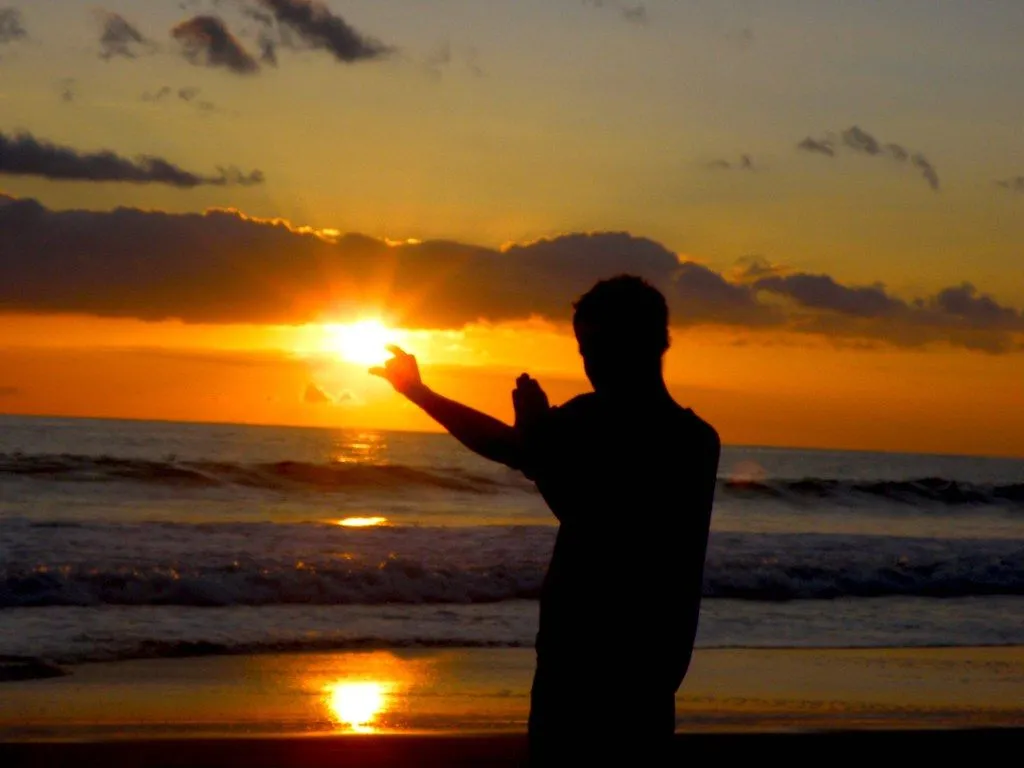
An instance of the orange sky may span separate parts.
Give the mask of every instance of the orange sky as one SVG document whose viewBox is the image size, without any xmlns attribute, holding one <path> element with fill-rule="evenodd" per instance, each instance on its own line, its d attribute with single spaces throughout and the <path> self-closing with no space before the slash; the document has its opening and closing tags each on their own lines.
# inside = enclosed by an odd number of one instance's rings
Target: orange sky
<svg viewBox="0 0 1024 768">
<path fill-rule="evenodd" d="M 6 316 L 0 324 L 0 411 L 11 413 L 435 430 L 433 423 L 336 349 L 331 335 L 315 327 L 201 326 L 78 317 Z M 702 328 L 676 330 L 665 368 L 676 397 L 712 421 L 728 443 L 1024 456 L 1024 410 L 1021 399 L 1024 362 L 1019 355 L 996 355 L 952 349 L 898 350 L 885 345 L 840 347 L 826 340 L 792 334 Z M 536 374 L 557 403 L 587 389 L 569 328 L 539 322 L 531 324 L 475 325 L 461 331 L 404 333 L 395 338 L 421 357 L 426 382 L 445 394 L 511 420 L 510 388 L 522 369 Z M 305 395 L 312 384 L 330 399 L 314 403 Z"/>
<path fill-rule="evenodd" d="M 509 389 L 522 369 L 539 377 L 557 403 L 587 388 L 566 319 L 570 302 L 597 279 L 628 271 L 643 275 L 665 292 L 677 324 L 666 374 L 678 398 L 715 423 L 726 442 L 1024 456 L 1024 146 L 1021 134 L 1024 15 L 1019 1 L 870 3 L 837 0 L 718 3 L 626 2 L 327 0 L 316 5 L 318 24 L 354 30 L 347 43 L 297 26 L 268 2 L 104 3 L 101 10 L 74 0 L 9 0 L 0 47 L 0 412 L 433 430 L 433 423 L 364 371 L 318 323 L 385 309 L 412 331 L 395 336 L 422 360 L 427 382 L 442 392 L 510 419 Z M 233 55 L 211 49 L 209 36 L 181 38 L 201 13 Z"/>
</svg>

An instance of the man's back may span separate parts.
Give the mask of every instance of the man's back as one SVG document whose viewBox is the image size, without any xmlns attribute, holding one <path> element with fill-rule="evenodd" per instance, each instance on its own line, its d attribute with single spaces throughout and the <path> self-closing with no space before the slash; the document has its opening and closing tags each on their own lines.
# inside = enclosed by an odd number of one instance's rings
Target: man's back
<svg viewBox="0 0 1024 768">
<path fill-rule="evenodd" d="M 703 569 L 720 449 L 718 436 L 710 426 L 672 400 L 664 381 L 663 358 L 670 345 L 668 303 L 659 290 L 638 276 L 622 275 L 598 282 L 574 304 L 573 326 L 585 373 L 595 391 L 552 410 L 540 384 L 524 372 L 512 394 L 516 418 L 514 427 L 435 393 L 423 384 L 414 357 L 392 346 L 393 359 L 370 372 L 382 376 L 478 455 L 522 470 L 535 481 L 561 525 L 543 592 L 529 727 L 531 760 L 539 766 L 591 758 L 643 757 L 643 765 L 669 745 L 674 728 L 674 697 L 690 661 L 700 605 Z"/>
<path fill-rule="evenodd" d="M 659 712 L 672 716 L 671 702 L 689 664 L 700 601 L 703 568 L 719 453 L 718 434 L 707 424 L 666 397 L 643 402 L 620 403 L 595 393 L 577 398 L 554 410 L 530 443 L 531 465 L 526 468 L 561 524 L 541 599 L 540 629 L 537 640 L 538 676 L 533 705 L 539 711 L 530 726 L 536 730 L 547 715 L 557 719 L 559 732 L 572 731 L 572 709 L 595 696 L 627 697 L 621 706 L 644 708 L 638 698 L 658 701 Z"/>
</svg>

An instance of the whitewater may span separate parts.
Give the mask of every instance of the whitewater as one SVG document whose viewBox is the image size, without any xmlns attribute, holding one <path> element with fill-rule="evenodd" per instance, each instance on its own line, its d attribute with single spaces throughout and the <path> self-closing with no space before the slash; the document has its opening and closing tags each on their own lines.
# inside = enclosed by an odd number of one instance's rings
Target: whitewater
<svg viewBox="0 0 1024 768">
<path fill-rule="evenodd" d="M 148 657 L 334 648 L 530 646 L 536 627 L 536 602 L 555 534 L 554 522 L 531 483 L 511 470 L 479 460 L 447 436 L 391 432 L 65 419 L 0 417 L 0 655 L 43 658 L 61 663 Z M 727 446 L 723 455 L 705 577 L 700 647 L 820 647 L 1024 645 L 1024 462 L 1018 460 Z M 623 510 L 622 526 L 644 525 L 642 509 Z"/>
</svg>

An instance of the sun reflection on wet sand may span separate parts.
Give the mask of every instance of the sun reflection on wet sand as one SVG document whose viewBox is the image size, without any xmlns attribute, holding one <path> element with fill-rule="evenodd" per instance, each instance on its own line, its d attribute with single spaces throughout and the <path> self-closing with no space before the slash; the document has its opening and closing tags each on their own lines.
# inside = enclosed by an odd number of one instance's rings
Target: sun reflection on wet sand
<svg viewBox="0 0 1024 768">
<path fill-rule="evenodd" d="M 352 528 L 379 527 L 391 525 L 386 517 L 374 516 L 372 517 L 349 517 L 337 521 L 339 526 Z"/>
<path fill-rule="evenodd" d="M 336 663 L 317 670 L 306 679 L 307 690 L 317 693 L 320 710 L 336 730 L 358 734 L 370 734 L 402 730 L 407 727 L 412 712 L 410 698 L 425 686 L 430 686 L 434 676 L 432 659 L 406 659 L 385 651 L 339 654 Z"/>
<path fill-rule="evenodd" d="M 325 701 L 333 719 L 340 725 L 347 726 L 357 733 L 376 733 L 374 722 L 387 708 L 389 695 L 394 685 L 381 682 L 337 682 L 327 685 Z"/>
</svg>

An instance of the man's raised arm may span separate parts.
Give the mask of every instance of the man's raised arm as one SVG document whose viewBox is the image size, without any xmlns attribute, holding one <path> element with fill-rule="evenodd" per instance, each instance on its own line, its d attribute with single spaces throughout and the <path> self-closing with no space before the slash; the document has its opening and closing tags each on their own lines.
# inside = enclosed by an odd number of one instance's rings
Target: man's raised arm
<svg viewBox="0 0 1024 768">
<path fill-rule="evenodd" d="M 465 446 L 483 457 L 517 469 L 523 465 L 523 449 L 520 434 L 515 428 L 495 418 L 436 393 L 423 384 L 415 357 L 394 346 L 388 346 L 393 356 L 383 367 L 373 368 L 369 372 L 387 380 L 396 390 L 422 409 Z"/>
</svg>

